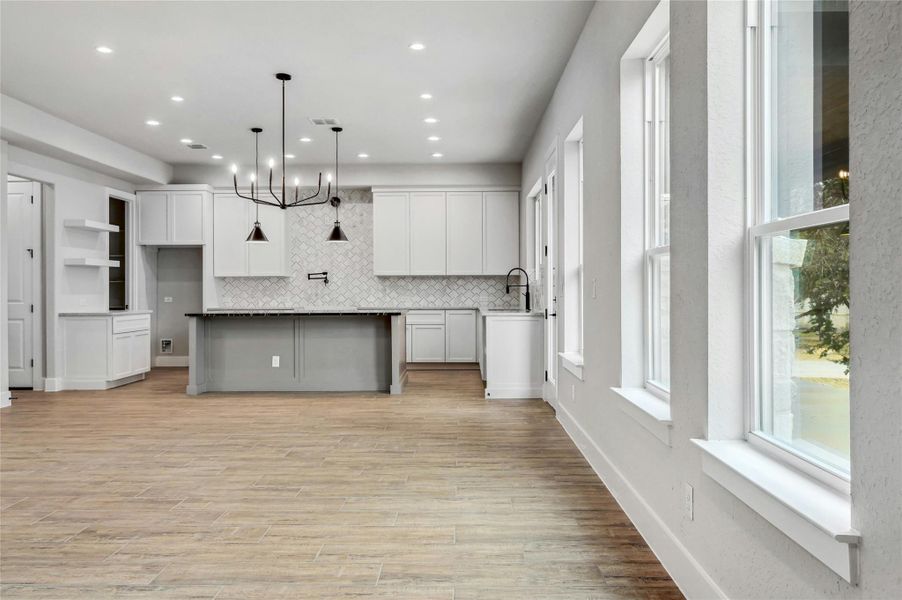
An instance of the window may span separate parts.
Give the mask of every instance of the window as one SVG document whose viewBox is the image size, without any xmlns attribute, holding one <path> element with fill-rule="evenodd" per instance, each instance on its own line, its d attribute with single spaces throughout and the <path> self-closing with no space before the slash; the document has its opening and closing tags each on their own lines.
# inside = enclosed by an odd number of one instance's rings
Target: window
<svg viewBox="0 0 902 600">
<path fill-rule="evenodd" d="M 584 312 L 583 221 L 584 187 L 584 167 L 583 120 L 580 119 L 565 139 L 564 148 L 564 174 L 565 178 L 564 193 L 564 235 L 562 239 L 564 254 L 564 351 L 561 355 L 564 360 L 564 366 L 581 377 L 583 346 Z"/>
<path fill-rule="evenodd" d="M 790 461 L 826 481 L 841 485 L 849 479 L 849 219 L 849 84 L 848 3 L 843 1 L 779 2 L 760 3 L 749 54 L 751 102 L 750 198 L 749 265 L 751 297 L 751 371 L 749 441 Z"/>
<path fill-rule="evenodd" d="M 669 394 L 670 382 L 670 173 L 670 149 L 669 144 L 670 122 L 670 59 L 668 38 L 664 37 L 645 65 L 645 137 L 646 141 L 645 186 L 646 205 L 645 216 L 645 327 L 646 334 L 645 353 L 645 387 L 663 398 Z"/>
</svg>

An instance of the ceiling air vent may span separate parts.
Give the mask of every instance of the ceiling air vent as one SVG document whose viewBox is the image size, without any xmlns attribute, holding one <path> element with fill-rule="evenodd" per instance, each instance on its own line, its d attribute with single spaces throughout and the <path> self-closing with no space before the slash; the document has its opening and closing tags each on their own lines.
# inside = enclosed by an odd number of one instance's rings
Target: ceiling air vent
<svg viewBox="0 0 902 600">
<path fill-rule="evenodd" d="M 314 118 L 310 117 L 309 121 L 315 125 L 321 125 L 334 126 L 339 125 L 339 120 L 332 118 Z"/>
<path fill-rule="evenodd" d="M 196 150 L 205 150 L 208 148 L 206 145 L 199 143 L 193 143 L 187 145 L 188 148 Z"/>
</svg>

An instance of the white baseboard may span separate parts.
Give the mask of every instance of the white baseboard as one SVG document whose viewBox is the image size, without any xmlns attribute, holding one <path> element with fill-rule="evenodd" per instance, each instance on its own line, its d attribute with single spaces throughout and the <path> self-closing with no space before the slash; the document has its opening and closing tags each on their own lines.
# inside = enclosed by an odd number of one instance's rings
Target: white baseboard
<svg viewBox="0 0 902 600">
<path fill-rule="evenodd" d="M 155 357 L 153 367 L 189 367 L 189 356 L 160 355 Z"/>
<path fill-rule="evenodd" d="M 11 406 L 11 393 L 8 391 L 0 391 L 0 408 L 5 408 Z"/>
<path fill-rule="evenodd" d="M 63 380 L 60 378 L 44 378 L 44 392 L 56 392 L 64 390 L 63 384 Z"/>
<path fill-rule="evenodd" d="M 485 399 L 542 399 L 542 386 L 537 387 L 487 387 L 485 390 Z"/>
<path fill-rule="evenodd" d="M 631 521 L 685 596 L 690 599 L 728 599 L 726 595 L 661 518 L 643 498 L 567 410 L 563 405 L 557 408 L 557 418 L 565 430 Z"/>
<path fill-rule="evenodd" d="M 107 390 L 139 381 L 145 379 L 145 373 L 138 374 L 114 380 L 73 379 L 65 379 L 61 380 L 62 387 L 55 391 L 70 390 Z"/>
</svg>

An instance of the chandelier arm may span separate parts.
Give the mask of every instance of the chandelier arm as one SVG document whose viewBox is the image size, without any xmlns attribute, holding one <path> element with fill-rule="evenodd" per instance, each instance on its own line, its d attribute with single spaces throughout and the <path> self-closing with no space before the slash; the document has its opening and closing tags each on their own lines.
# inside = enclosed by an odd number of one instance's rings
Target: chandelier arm
<svg viewBox="0 0 902 600">
<path fill-rule="evenodd" d="M 233 182 L 234 190 L 237 196 L 243 199 L 244 199 L 256 202 L 255 198 L 243 195 L 238 191 L 237 180 L 237 176 L 233 175 Z"/>
<path fill-rule="evenodd" d="M 280 206 L 283 206 L 283 202 L 279 198 L 279 197 L 274 194 L 272 187 L 272 168 L 270 168 L 269 179 L 269 189 L 270 193 L 272 196 Z"/>
<path fill-rule="evenodd" d="M 272 202 L 267 200 L 257 199 L 252 199 L 252 202 L 257 205 L 261 205 L 270 206 L 278 208 L 281 208 L 281 204 Z"/>
<path fill-rule="evenodd" d="M 321 190 L 322 175 L 320 172 L 318 180 L 318 186 L 316 192 L 310 196 L 301 199 L 297 199 L 297 189 L 296 192 L 296 200 L 286 205 L 289 207 L 302 205 L 312 205 L 321 204 L 326 201 L 306 204 L 303 204 L 307 201 L 317 197 L 320 194 Z"/>
</svg>

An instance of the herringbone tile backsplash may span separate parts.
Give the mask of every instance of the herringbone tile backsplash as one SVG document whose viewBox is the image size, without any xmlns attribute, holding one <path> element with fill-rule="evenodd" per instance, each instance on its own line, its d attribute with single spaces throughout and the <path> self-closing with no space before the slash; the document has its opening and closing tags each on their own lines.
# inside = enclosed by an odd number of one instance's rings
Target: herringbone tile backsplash
<svg viewBox="0 0 902 600">
<path fill-rule="evenodd" d="M 373 272 L 372 192 L 368 190 L 348 190 L 339 194 L 343 201 L 340 208 L 342 226 L 350 241 L 345 244 L 330 244 L 325 241 L 334 221 L 335 211 L 328 205 L 288 210 L 290 277 L 216 278 L 216 285 L 220 306 L 227 308 L 372 307 L 405 308 L 492 307 L 513 307 L 518 302 L 514 294 L 506 295 L 504 277 L 451 276 L 447 277 L 376 277 Z M 328 271 L 330 283 L 326 286 L 320 281 L 307 281 L 307 273 Z"/>
</svg>

